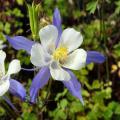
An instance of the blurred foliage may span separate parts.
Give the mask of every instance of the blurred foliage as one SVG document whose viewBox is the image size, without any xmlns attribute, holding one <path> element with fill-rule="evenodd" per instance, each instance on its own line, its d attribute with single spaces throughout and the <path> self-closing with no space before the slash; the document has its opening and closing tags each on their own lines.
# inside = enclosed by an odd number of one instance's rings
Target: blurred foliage
<svg viewBox="0 0 120 120">
<path fill-rule="evenodd" d="M 105 54 L 108 58 L 106 63 L 98 65 L 92 63 L 88 65 L 80 71 L 73 71 L 81 83 L 82 87 L 82 93 L 85 104 L 83 107 L 80 101 L 71 95 L 63 85 L 64 84 L 54 81 L 52 82 L 52 86 L 50 90 L 50 94 L 48 99 L 46 101 L 46 97 L 48 90 L 48 85 L 41 90 L 37 105 L 32 105 L 26 101 L 27 102 L 22 102 L 18 99 L 10 95 L 11 100 L 16 106 L 19 111 L 19 115 L 14 116 L 16 120 L 40 120 L 44 119 L 59 120 L 120 120 L 120 82 L 120 68 L 117 64 L 120 59 L 120 41 L 119 43 L 120 35 L 120 0 L 57 0 L 33 0 L 37 8 L 39 3 L 39 11 L 38 9 L 31 6 L 33 1 L 31 0 L 0 0 L 0 40 L 3 41 L 3 44 L 7 44 L 7 46 L 4 50 L 7 52 L 8 56 L 7 62 L 14 58 L 19 58 L 23 67 L 32 68 L 32 65 L 30 64 L 29 57 L 23 50 L 18 52 L 11 48 L 7 41 L 5 40 L 4 35 L 5 34 L 13 36 L 16 35 L 22 35 L 35 40 L 39 40 L 38 35 L 38 30 L 42 27 L 48 24 L 52 23 L 53 11 L 55 7 L 58 7 L 61 13 L 62 19 L 62 28 L 73 27 L 79 31 L 81 31 L 84 38 L 84 43 L 82 47 L 88 50 L 97 50 Z M 5 107 L 4 102 L 1 98 L 0 100 L 0 120 L 12 119 L 10 120 L 15 119 L 9 113 L 11 109 L 13 115 L 15 112 L 9 107 Z M 27 93 L 29 93 L 30 84 L 34 74 L 29 73 L 21 71 L 19 76 L 16 77 L 24 84 L 27 89 Z M 34 21 L 32 15 L 29 22 L 29 10 L 33 11 L 36 9 L 35 18 Z M 115 72 L 111 72 L 114 68 Z M 26 3 L 29 3 L 28 8 Z M 37 27 L 37 32 L 36 28 L 33 27 Z M 27 97 L 29 98 L 29 94 Z"/>
</svg>

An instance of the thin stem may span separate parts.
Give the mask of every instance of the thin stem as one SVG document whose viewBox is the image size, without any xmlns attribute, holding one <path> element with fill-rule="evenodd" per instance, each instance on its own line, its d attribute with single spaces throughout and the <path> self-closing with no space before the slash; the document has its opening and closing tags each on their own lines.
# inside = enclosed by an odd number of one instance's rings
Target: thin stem
<svg viewBox="0 0 120 120">
<path fill-rule="evenodd" d="M 19 113 L 17 109 L 16 108 L 6 96 L 2 96 L 2 98 L 6 101 L 7 105 L 8 103 L 10 107 L 18 114 Z"/>
<path fill-rule="evenodd" d="M 41 119 L 42 120 L 43 116 L 43 112 L 45 108 L 46 104 L 47 101 L 48 103 L 48 99 L 50 95 L 50 91 L 52 83 L 52 79 L 50 79 L 48 85 L 47 94 L 44 100 L 42 107 L 41 106 L 40 111 L 38 115 L 39 115 L 39 119 Z"/>
<path fill-rule="evenodd" d="M 44 100 L 43 105 L 41 109 L 41 113 L 43 111 L 47 101 L 48 101 L 49 95 L 50 97 L 50 92 L 52 83 L 52 79 L 50 79 L 48 85 L 47 94 L 45 99 Z"/>
<path fill-rule="evenodd" d="M 34 67 L 36 68 L 31 68 L 29 69 L 25 68 L 21 68 L 21 70 L 28 71 L 33 72 L 31 71 L 39 70 L 39 68 L 38 68 Z"/>
<path fill-rule="evenodd" d="M 107 46 L 105 32 L 106 28 L 105 27 L 105 22 L 103 17 L 104 15 L 104 8 L 103 3 L 104 5 L 104 0 L 102 0 L 100 8 L 101 8 L 100 11 L 99 16 L 100 14 L 100 37 L 101 41 L 105 42 L 104 43 L 104 47 L 106 55 L 108 53 L 107 50 L 108 52 Z M 106 69 L 106 75 L 108 81 L 109 79 L 109 70 L 108 63 L 109 65 L 108 60 L 108 59 L 106 56 L 106 67 L 105 65 Z"/>
</svg>

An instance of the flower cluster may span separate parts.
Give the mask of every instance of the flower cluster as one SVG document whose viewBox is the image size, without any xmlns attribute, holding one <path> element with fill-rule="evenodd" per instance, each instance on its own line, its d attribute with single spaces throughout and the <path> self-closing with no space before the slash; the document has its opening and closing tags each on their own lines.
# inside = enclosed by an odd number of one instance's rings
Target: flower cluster
<svg viewBox="0 0 120 120">
<path fill-rule="evenodd" d="M 80 48 L 79 48 L 83 41 L 83 37 L 81 33 L 72 28 L 68 28 L 62 31 L 61 22 L 61 17 L 58 9 L 56 8 L 54 12 L 53 19 L 53 24 L 43 27 L 39 32 L 40 39 L 40 43 L 32 41 L 22 36 L 18 36 L 12 37 L 6 36 L 6 38 L 13 48 L 17 50 L 21 50 L 22 49 L 26 51 L 30 56 L 31 63 L 39 70 L 35 77 L 33 79 L 30 89 L 30 102 L 35 104 L 39 89 L 43 88 L 47 83 L 51 76 L 54 80 L 56 80 L 61 81 L 65 86 L 70 91 L 72 95 L 76 97 L 84 104 L 81 93 L 81 85 L 78 81 L 76 77 L 71 70 L 78 70 L 85 66 L 85 65 L 90 63 L 93 62 L 97 63 L 101 63 L 105 61 L 105 57 L 100 53 L 95 51 L 85 51 L 84 49 Z M 0 76 L 1 80 L 0 89 L 0 95 L 3 95 L 9 88 L 9 91 L 13 93 L 13 94 L 22 98 L 23 99 L 25 99 L 26 94 L 25 90 L 21 84 L 16 81 L 12 79 L 10 79 L 10 74 L 16 73 L 21 70 L 20 69 L 19 61 L 17 60 L 13 60 L 10 64 L 10 66 L 6 75 L 4 74 L 4 70 L 0 70 Z M 3 55 L 2 60 L 0 58 L 0 62 L 4 62 L 5 54 L 2 50 L 1 53 Z M 3 89 L 2 86 L 6 86 Z M 14 64 L 14 69 L 13 67 Z M 16 87 L 11 87 L 14 86 Z"/>
</svg>

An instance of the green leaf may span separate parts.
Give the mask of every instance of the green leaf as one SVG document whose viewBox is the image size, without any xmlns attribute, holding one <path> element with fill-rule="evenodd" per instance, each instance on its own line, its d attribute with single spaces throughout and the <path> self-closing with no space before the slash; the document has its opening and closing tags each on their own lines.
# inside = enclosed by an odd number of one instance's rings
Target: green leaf
<svg viewBox="0 0 120 120">
<path fill-rule="evenodd" d="M 88 91 L 83 89 L 82 91 L 82 95 L 86 97 L 89 97 L 90 95 Z"/>
<path fill-rule="evenodd" d="M 94 66 L 94 65 L 95 64 L 91 63 L 87 65 L 88 70 L 91 70 L 89 71 L 93 70 Z"/>
<path fill-rule="evenodd" d="M 101 85 L 99 81 L 98 80 L 94 80 L 93 84 L 92 85 L 92 89 L 96 89 L 100 88 Z"/>
<path fill-rule="evenodd" d="M 120 13 L 120 1 L 116 1 L 118 2 L 115 2 L 116 6 L 117 6 L 115 10 L 115 13 L 118 14 Z"/>
<path fill-rule="evenodd" d="M 12 12 L 13 15 L 17 17 L 23 17 L 23 15 L 19 9 L 18 8 L 14 8 Z"/>
<path fill-rule="evenodd" d="M 70 109 L 70 112 L 74 113 L 72 114 L 79 112 L 83 112 L 84 110 L 84 108 L 82 104 L 80 103 L 82 102 L 77 101 L 79 102 L 75 101 L 73 102 L 70 104 L 69 104 L 72 109 Z"/>
<path fill-rule="evenodd" d="M 25 0 L 16 0 L 19 5 L 23 5 L 24 1 Z"/>
<path fill-rule="evenodd" d="M 104 116 L 105 120 L 110 120 L 113 114 L 113 113 L 110 109 L 106 109 L 108 110 L 104 111 Z"/>
<path fill-rule="evenodd" d="M 108 104 L 108 109 L 110 109 L 114 111 L 118 105 L 118 103 L 113 101 Z"/>
<path fill-rule="evenodd" d="M 97 7 L 98 1 L 91 1 L 93 2 L 89 2 L 87 5 L 87 6 L 86 10 L 93 14 L 95 11 Z"/>
<path fill-rule="evenodd" d="M 0 31 L 3 31 L 4 26 L 2 22 L 0 22 Z"/>
<path fill-rule="evenodd" d="M 60 102 L 60 107 L 64 110 L 67 105 L 68 105 L 68 101 L 66 99 L 62 99 Z"/>
<path fill-rule="evenodd" d="M 120 115 L 120 104 L 118 105 L 117 105 L 115 110 L 115 114 Z"/>
<path fill-rule="evenodd" d="M 63 97 L 67 94 L 68 90 L 67 89 L 63 89 L 65 90 L 61 93 L 58 93 L 56 96 L 55 101 L 57 101 L 62 97 Z"/>
<path fill-rule="evenodd" d="M 94 112 L 89 112 L 87 116 L 87 120 L 98 120 L 97 115 L 96 116 Z"/>
<path fill-rule="evenodd" d="M 10 33 L 10 27 L 11 27 L 9 23 L 7 22 L 6 22 L 4 27 L 4 31 L 8 34 Z"/>
<path fill-rule="evenodd" d="M 0 116 L 3 116 L 5 114 L 5 110 L 0 106 Z"/>
<path fill-rule="evenodd" d="M 117 58 L 120 57 L 120 43 L 119 43 L 115 45 L 114 48 L 114 52 Z"/>
</svg>

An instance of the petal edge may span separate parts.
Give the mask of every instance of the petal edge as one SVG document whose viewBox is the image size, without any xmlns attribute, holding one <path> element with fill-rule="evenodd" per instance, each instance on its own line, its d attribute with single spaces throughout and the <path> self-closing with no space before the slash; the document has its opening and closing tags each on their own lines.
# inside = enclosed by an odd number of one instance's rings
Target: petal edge
<svg viewBox="0 0 120 120">
<path fill-rule="evenodd" d="M 14 49 L 18 50 L 22 50 L 22 49 L 26 51 L 30 54 L 30 49 L 31 51 L 32 46 L 35 42 L 26 38 L 22 36 L 20 36 L 10 37 L 6 35 L 7 36 L 5 36 L 8 41 Z"/>
<path fill-rule="evenodd" d="M 79 99 L 84 106 L 84 102 L 81 94 L 81 85 L 78 81 L 74 74 L 69 70 L 67 70 L 71 76 L 71 79 L 68 81 L 63 81 L 63 84 L 67 87 L 71 94 Z"/>
<path fill-rule="evenodd" d="M 91 62 L 98 63 L 103 63 L 105 61 L 106 57 L 102 54 L 100 52 L 94 51 L 87 51 L 87 55 L 86 64 L 90 64 Z"/>
<path fill-rule="evenodd" d="M 44 85 L 46 85 L 50 77 L 50 72 L 48 67 L 43 67 L 43 69 L 42 67 L 34 78 L 31 85 L 30 90 L 30 101 L 31 103 L 35 103 L 36 101 L 36 99 L 38 94 L 39 88 L 40 90 L 43 86 L 44 88 Z"/>
<path fill-rule="evenodd" d="M 23 100 L 25 100 L 26 95 L 26 91 L 22 84 L 16 80 L 12 79 L 10 79 L 10 85 L 9 92 L 17 97 L 18 97 Z"/>
</svg>

